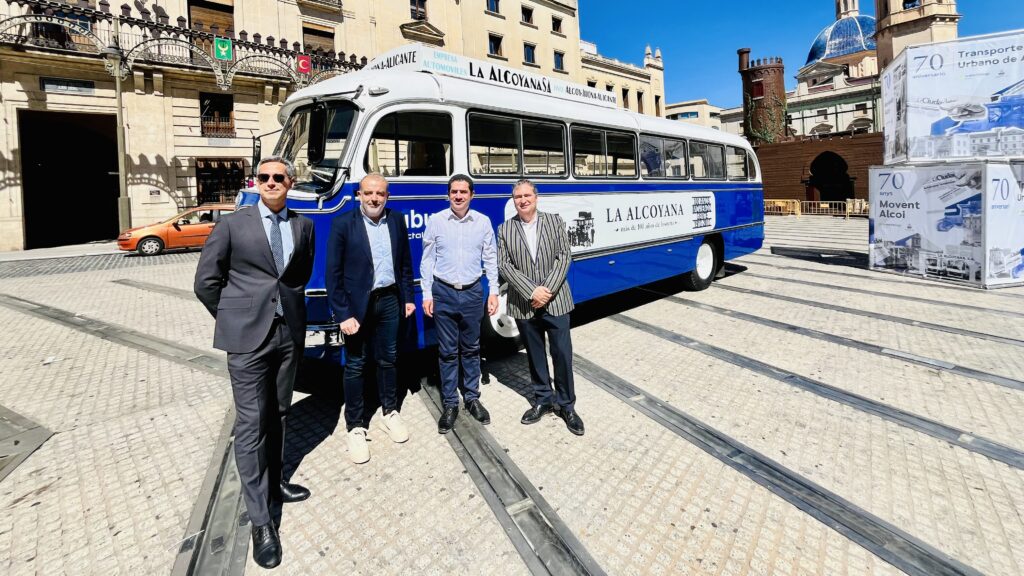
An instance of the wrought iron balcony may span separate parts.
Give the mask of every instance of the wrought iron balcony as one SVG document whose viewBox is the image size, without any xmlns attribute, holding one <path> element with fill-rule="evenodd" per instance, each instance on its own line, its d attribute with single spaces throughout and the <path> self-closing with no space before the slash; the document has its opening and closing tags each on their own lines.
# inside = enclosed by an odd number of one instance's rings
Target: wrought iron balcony
<svg viewBox="0 0 1024 576">
<path fill-rule="evenodd" d="M 231 138 L 235 137 L 235 130 L 234 123 L 232 118 L 224 118 L 217 116 L 205 116 L 201 118 L 201 134 L 206 137 L 225 138 Z"/>
<path fill-rule="evenodd" d="M 178 17 L 173 22 L 163 8 L 154 5 L 155 15 L 143 6 L 135 15 L 130 4 L 121 5 L 119 14 L 112 14 L 109 0 L 60 3 L 40 0 L 0 0 L 0 44 L 14 45 L 36 50 L 82 54 L 107 59 L 106 64 L 112 74 L 119 66 L 122 75 L 126 75 L 136 62 L 175 67 L 204 68 L 214 72 L 218 85 L 227 90 L 236 74 L 288 79 L 300 85 L 363 67 L 368 59 L 331 51 L 304 50 L 298 42 L 289 43 L 286 39 L 213 26 L 205 27 L 199 22 L 193 22 L 190 28 L 185 17 Z M 230 60 L 216 59 L 213 51 L 215 39 L 229 39 L 232 47 Z M 297 60 L 299 55 L 308 55 L 310 59 L 309 75 L 297 73 Z M 341 0 L 300 0 L 309 3 L 341 9 Z M 112 54 L 118 63 L 111 63 Z"/>
</svg>

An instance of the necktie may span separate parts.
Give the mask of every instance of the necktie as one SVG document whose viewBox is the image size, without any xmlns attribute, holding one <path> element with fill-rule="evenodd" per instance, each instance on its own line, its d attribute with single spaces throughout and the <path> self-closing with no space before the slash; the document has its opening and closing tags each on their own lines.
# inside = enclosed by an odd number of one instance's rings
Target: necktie
<svg viewBox="0 0 1024 576">
<path fill-rule="evenodd" d="M 280 228 L 280 218 L 276 215 L 271 215 L 271 225 L 270 244 L 279 277 L 283 272 L 285 267 L 282 234 Z M 276 314 L 283 317 L 283 309 L 281 301 L 280 294 L 278 294 L 276 309 Z"/>
</svg>

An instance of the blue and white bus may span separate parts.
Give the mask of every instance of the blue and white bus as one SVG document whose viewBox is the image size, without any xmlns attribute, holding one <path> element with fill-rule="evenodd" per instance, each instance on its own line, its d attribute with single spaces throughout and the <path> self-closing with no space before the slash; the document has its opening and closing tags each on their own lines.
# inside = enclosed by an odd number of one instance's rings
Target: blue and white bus
<svg viewBox="0 0 1024 576">
<path fill-rule="evenodd" d="M 309 331 L 324 332 L 336 342 L 338 325 L 327 304 L 324 271 L 331 220 L 343 211 L 359 208 L 354 196 L 361 178 L 369 172 L 380 172 L 389 179 L 389 207 L 405 214 L 417 280 L 422 236 L 428 216 L 447 207 L 447 179 L 456 172 L 470 175 L 476 182 L 472 208 L 488 215 L 495 227 L 516 212 L 511 202 L 511 185 L 520 178 L 533 179 L 539 190 L 538 209 L 559 214 L 567 224 L 574 255 L 569 280 L 577 303 L 681 274 L 692 289 L 705 289 L 726 261 L 758 250 L 763 242 L 764 207 L 758 162 L 748 142 L 740 137 L 693 125 L 634 113 L 617 107 L 612 93 L 420 46 L 405 46 L 381 56 L 362 69 L 298 90 L 279 111 L 283 128 L 275 152 L 296 162 L 298 178 L 288 197 L 288 207 L 313 219 L 316 227 L 316 263 L 307 291 Z M 492 335 L 515 337 L 515 325 L 504 313 L 504 297 L 500 312 L 487 320 Z M 436 343 L 432 320 L 424 317 L 417 298 L 418 343 L 421 348 Z M 256 202 L 252 189 L 240 195 L 242 205 Z"/>
</svg>

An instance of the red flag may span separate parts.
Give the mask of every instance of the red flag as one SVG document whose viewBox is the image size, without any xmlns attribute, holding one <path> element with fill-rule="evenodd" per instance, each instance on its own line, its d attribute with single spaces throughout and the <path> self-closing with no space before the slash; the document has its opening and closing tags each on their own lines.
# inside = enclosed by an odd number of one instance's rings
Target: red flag
<svg viewBox="0 0 1024 576">
<path fill-rule="evenodd" d="M 296 66 L 297 72 L 307 75 L 311 73 L 311 60 L 310 56 L 306 55 L 298 55 L 296 58 Z"/>
</svg>

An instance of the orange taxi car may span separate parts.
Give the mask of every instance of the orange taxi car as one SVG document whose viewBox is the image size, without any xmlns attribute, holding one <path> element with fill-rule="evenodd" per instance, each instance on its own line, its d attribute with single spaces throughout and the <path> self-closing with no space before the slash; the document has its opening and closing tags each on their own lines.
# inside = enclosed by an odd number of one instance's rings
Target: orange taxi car
<svg viewBox="0 0 1024 576">
<path fill-rule="evenodd" d="M 167 249 L 189 248 L 202 247 L 212 230 L 215 223 L 219 221 L 222 214 L 229 213 L 234 210 L 234 204 L 205 204 L 184 211 L 170 219 L 155 224 L 132 228 L 122 233 L 117 239 L 119 249 L 126 251 L 137 251 L 140 255 L 147 256 L 157 255 Z"/>
</svg>

